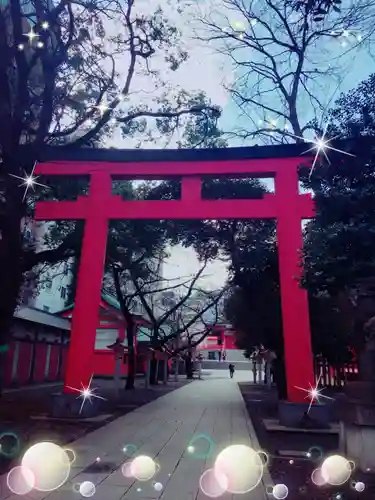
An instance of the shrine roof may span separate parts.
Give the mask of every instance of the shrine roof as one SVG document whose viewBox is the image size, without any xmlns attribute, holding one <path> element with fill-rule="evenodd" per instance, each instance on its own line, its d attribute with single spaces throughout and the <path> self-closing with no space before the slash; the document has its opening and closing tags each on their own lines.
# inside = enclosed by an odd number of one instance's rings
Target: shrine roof
<svg viewBox="0 0 375 500">
<path fill-rule="evenodd" d="M 102 301 L 106 302 L 108 305 L 120 311 L 121 311 L 120 303 L 113 296 L 106 294 L 103 293 L 101 297 Z M 72 304 L 70 304 L 62 310 L 59 311 L 55 314 L 59 315 L 71 310 L 74 309 L 75 303 L 74 301 Z M 133 318 L 136 320 L 142 321 L 145 323 L 149 323 L 143 316 L 136 314 L 132 314 Z"/>
<path fill-rule="evenodd" d="M 220 148 L 198 149 L 125 149 L 109 148 L 105 149 L 89 148 L 76 148 L 72 146 L 50 147 L 45 147 L 37 159 L 41 162 L 54 161 L 87 161 L 110 162 L 146 162 L 171 161 L 175 162 L 182 161 L 204 161 L 227 160 L 254 159 L 279 158 L 290 158 L 300 156 L 302 162 L 304 157 L 303 154 L 309 149 L 315 146 L 313 143 L 305 142 L 300 143 L 261 146 Z M 348 150 L 358 145 L 358 141 L 363 141 L 357 138 L 355 139 L 348 139 L 331 141 L 331 145 L 339 149 Z"/>
<path fill-rule="evenodd" d="M 120 310 L 120 305 L 118 301 L 113 297 L 109 295 L 105 294 L 101 295 L 102 300 L 112 307 L 116 309 Z M 73 309 L 75 306 L 75 301 L 67 306 L 63 309 L 57 312 L 56 314 L 61 314 L 68 311 Z"/>
<path fill-rule="evenodd" d="M 53 314 L 28 306 L 19 306 L 16 310 L 14 314 L 15 318 L 49 326 L 60 329 L 70 331 L 71 327 L 70 323 L 67 319 L 57 317 Z"/>
</svg>

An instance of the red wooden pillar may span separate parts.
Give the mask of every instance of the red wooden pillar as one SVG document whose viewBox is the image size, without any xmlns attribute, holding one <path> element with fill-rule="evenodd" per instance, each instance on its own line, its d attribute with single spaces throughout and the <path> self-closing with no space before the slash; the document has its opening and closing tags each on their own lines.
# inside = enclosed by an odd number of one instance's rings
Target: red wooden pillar
<svg viewBox="0 0 375 500">
<path fill-rule="evenodd" d="M 120 322 L 118 329 L 118 336 L 122 343 L 125 339 L 125 328 L 123 324 L 121 323 Z"/>
<path fill-rule="evenodd" d="M 64 381 L 64 393 L 76 393 L 68 387 L 79 389 L 87 387 L 93 372 L 93 362 L 96 333 L 98 322 L 102 283 L 103 268 L 105 259 L 108 227 L 108 221 L 105 215 L 105 208 L 112 191 L 111 177 L 109 173 L 100 171 L 91 173 L 89 194 L 79 268 L 74 310 L 73 312 L 71 334 Z"/>
<path fill-rule="evenodd" d="M 314 374 L 307 292 L 300 287 L 298 279 L 301 273 L 300 266 L 300 257 L 299 253 L 303 243 L 301 224 L 301 215 L 298 204 L 299 196 L 297 164 L 295 168 L 291 167 L 277 174 L 275 183 L 278 206 L 277 232 L 282 313 L 285 363 L 286 367 L 287 389 L 288 400 L 292 402 L 306 402 L 306 394 L 295 386 L 309 389 L 310 384 L 314 385 Z"/>
</svg>

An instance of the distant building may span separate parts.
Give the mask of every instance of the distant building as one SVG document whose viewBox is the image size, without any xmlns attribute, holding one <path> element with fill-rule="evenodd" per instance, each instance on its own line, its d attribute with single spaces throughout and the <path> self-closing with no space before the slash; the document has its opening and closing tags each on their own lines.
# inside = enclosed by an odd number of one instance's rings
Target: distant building
<svg viewBox="0 0 375 500">
<path fill-rule="evenodd" d="M 67 306 L 73 279 L 74 259 L 69 259 L 68 261 L 59 263 L 55 265 L 43 265 L 33 271 L 30 278 L 25 284 L 24 289 L 22 294 L 24 303 L 35 308 L 46 312 L 55 313 L 61 311 Z M 43 251 L 46 247 L 44 241 L 44 236 L 54 223 L 36 222 L 29 221 L 24 228 L 24 238 L 25 242 L 35 246 L 37 252 Z M 146 301 L 152 308 L 157 301 L 158 290 L 163 288 L 162 282 L 158 282 L 155 278 L 148 286 L 147 282 L 144 288 Z M 147 313 L 140 298 L 136 296 L 129 301 L 131 313 L 148 318 Z M 162 275 L 163 271 L 163 256 L 158 257 L 149 261 L 148 265 L 155 275 Z M 111 274 L 103 278 L 103 287 L 106 292 L 115 297 L 116 295 Z M 130 279 L 126 286 L 128 298 L 137 293 L 133 283 Z"/>
<path fill-rule="evenodd" d="M 202 354 L 205 359 L 212 360 L 223 360 L 225 355 L 225 360 L 229 362 L 234 362 L 245 361 L 243 350 L 238 349 L 235 343 L 235 333 L 230 325 L 224 323 L 220 324 L 218 323 L 212 326 L 212 332 L 206 338 L 197 348 L 198 352 Z"/>
<path fill-rule="evenodd" d="M 53 265 L 40 265 L 29 272 L 21 292 L 21 302 L 26 305 L 50 313 L 55 313 L 63 309 L 66 305 L 73 276 L 72 270 L 73 266 L 73 259 Z M 44 241 L 44 236 L 53 223 L 48 223 L 29 221 L 24 221 L 23 226 L 24 245 L 30 245 L 34 247 L 36 252 L 40 252 L 46 249 Z"/>
</svg>

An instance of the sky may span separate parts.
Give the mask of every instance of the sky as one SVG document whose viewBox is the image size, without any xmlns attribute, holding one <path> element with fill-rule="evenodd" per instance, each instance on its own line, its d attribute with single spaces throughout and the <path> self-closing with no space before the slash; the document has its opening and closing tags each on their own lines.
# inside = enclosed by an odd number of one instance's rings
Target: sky
<svg viewBox="0 0 375 500">
<path fill-rule="evenodd" d="M 232 130 L 238 122 L 246 127 L 246 119 L 240 118 L 238 108 L 222 85 L 223 80 L 227 85 L 239 77 L 240 73 L 234 71 L 227 56 L 217 53 L 213 44 L 195 40 L 194 35 L 201 29 L 196 20 L 198 6 L 201 14 L 215 10 L 221 16 L 221 1 L 217 0 L 213 3 L 209 0 L 180 0 L 180 2 L 164 0 L 163 9 L 172 22 L 182 33 L 183 47 L 189 54 L 189 58 L 177 71 L 172 72 L 167 69 L 162 57 L 153 57 L 152 68 L 160 70 L 167 84 L 158 89 L 153 81 L 142 76 L 135 78 L 132 88 L 134 104 L 139 103 L 140 98 L 146 104 L 153 103 L 155 98 L 168 88 L 172 101 L 175 90 L 182 88 L 190 92 L 202 90 L 208 95 L 213 103 L 222 107 L 223 111 L 219 123 L 223 130 Z M 313 89 L 325 107 L 334 102 L 342 92 L 347 92 L 368 76 L 374 66 L 374 59 L 368 52 L 367 47 L 364 46 L 342 58 L 339 84 L 337 79 L 325 80 L 322 87 Z M 164 267 L 164 274 L 167 279 L 194 274 L 199 268 L 199 263 L 193 251 L 177 247 L 171 250 L 171 255 Z M 219 288 L 224 284 L 226 277 L 225 266 L 220 262 L 213 262 L 208 267 L 200 285 L 209 288 Z M 323 65 L 328 63 L 333 58 L 348 50 L 335 41 L 323 47 L 315 56 L 321 59 Z M 124 140 L 116 133 L 107 146 L 126 148 L 135 147 L 139 139 Z M 137 0 L 136 5 L 138 12 L 150 13 L 160 3 L 156 0 Z M 305 110 L 303 118 L 307 121 L 313 116 L 308 102 L 302 102 Z M 166 147 L 161 139 L 155 143 L 144 143 L 141 147 L 150 148 Z M 244 146 L 243 142 L 230 139 L 229 146 Z M 242 21 L 237 15 L 229 14 L 230 22 Z M 183 4 L 182 13 L 177 12 L 177 6 Z M 172 141 L 168 147 L 175 147 L 176 142 Z M 366 32 L 360 34 L 366 39 Z M 252 57 L 251 53 L 247 53 L 247 57 Z M 270 98 L 278 99 L 276 95 Z"/>
</svg>

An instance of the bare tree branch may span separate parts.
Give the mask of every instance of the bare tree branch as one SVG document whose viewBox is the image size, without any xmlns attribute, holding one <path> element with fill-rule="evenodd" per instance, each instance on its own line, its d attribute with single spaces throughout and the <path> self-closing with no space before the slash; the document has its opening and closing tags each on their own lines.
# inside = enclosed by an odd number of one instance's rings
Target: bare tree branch
<svg viewBox="0 0 375 500">
<path fill-rule="evenodd" d="M 248 129 L 238 128 L 225 134 L 246 139 L 259 137 L 267 142 L 301 141 L 304 133 L 309 130 L 308 124 L 314 117 L 320 121 L 327 108 L 332 87 L 332 78 L 338 74 L 338 65 L 349 51 L 354 52 L 358 46 L 358 42 L 352 34 L 353 40 L 348 41 L 348 50 L 339 55 L 326 57 L 327 45 L 335 43 L 352 30 L 361 30 L 360 26 L 367 26 L 366 32 L 374 33 L 375 5 L 374 0 L 360 0 L 354 4 L 340 5 L 340 12 L 330 12 L 321 23 L 314 22 L 312 2 L 302 2 L 297 13 L 295 3 L 282 0 L 224 0 L 222 9 L 218 11 L 213 7 L 207 15 L 202 15 L 200 20 L 202 28 L 196 35 L 197 39 L 214 45 L 216 51 L 230 59 L 236 72 L 236 78 L 228 90 L 239 108 L 240 115 L 247 119 L 249 124 Z M 320 84 L 325 81 L 325 91 L 321 93 Z M 310 109 L 313 104 L 312 114 L 306 114 L 307 105 Z M 318 90 L 325 100 L 318 98 Z M 286 134 L 285 127 L 292 133 Z M 270 125 L 273 120 L 278 125 Z"/>
</svg>

